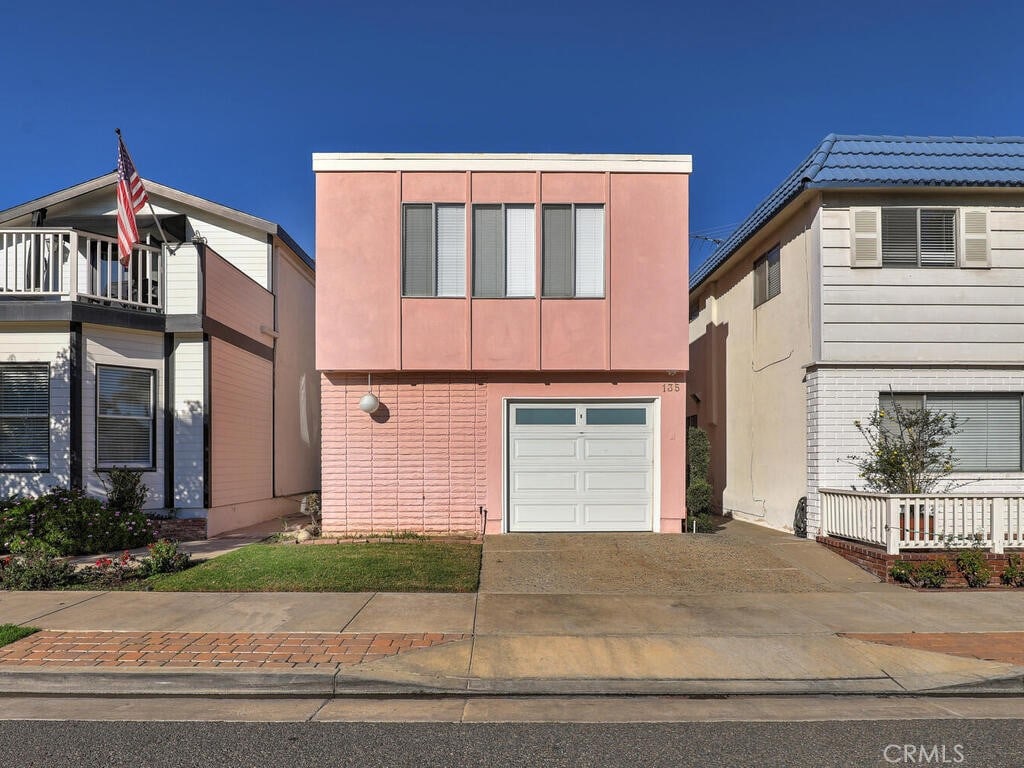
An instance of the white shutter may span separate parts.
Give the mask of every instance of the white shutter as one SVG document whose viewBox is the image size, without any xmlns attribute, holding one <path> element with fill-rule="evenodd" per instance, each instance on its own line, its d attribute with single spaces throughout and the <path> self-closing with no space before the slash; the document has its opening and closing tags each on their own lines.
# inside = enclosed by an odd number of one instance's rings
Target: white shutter
<svg viewBox="0 0 1024 768">
<path fill-rule="evenodd" d="M 988 210 L 984 208 L 961 208 L 961 266 L 967 268 L 990 268 L 990 247 Z"/>
<path fill-rule="evenodd" d="M 851 207 L 850 212 L 851 240 L 851 267 L 878 267 L 882 266 L 881 251 L 881 209 L 877 207 Z"/>
<path fill-rule="evenodd" d="M 436 205 L 437 296 L 448 297 L 465 297 L 466 246 L 465 239 L 465 205 Z"/>
<path fill-rule="evenodd" d="M 575 239 L 576 268 L 575 277 L 575 296 L 580 297 L 603 297 L 604 291 L 604 206 L 576 206 Z"/>
<path fill-rule="evenodd" d="M 535 264 L 536 260 L 534 207 L 530 205 L 507 205 L 506 210 L 506 295 L 510 297 L 533 297 L 535 292 Z"/>
</svg>

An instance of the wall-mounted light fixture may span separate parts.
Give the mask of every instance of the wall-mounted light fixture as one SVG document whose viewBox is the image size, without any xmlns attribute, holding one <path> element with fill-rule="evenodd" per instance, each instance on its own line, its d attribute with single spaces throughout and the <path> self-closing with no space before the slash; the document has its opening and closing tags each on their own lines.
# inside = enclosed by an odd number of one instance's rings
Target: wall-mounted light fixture
<svg viewBox="0 0 1024 768">
<path fill-rule="evenodd" d="M 368 373 L 368 392 L 361 397 L 358 407 L 367 414 L 373 414 L 380 408 L 380 401 L 372 392 L 372 374 Z"/>
</svg>

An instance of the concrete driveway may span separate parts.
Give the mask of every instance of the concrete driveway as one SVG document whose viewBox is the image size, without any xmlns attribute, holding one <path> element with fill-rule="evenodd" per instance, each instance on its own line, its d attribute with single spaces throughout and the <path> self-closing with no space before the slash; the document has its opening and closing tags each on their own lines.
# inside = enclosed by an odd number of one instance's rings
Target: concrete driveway
<svg viewBox="0 0 1024 768">
<path fill-rule="evenodd" d="M 537 594 L 680 595 L 736 593 L 801 593 L 847 591 L 877 582 L 874 577 L 811 541 L 740 521 L 727 520 L 715 534 L 677 535 L 624 533 L 552 534 L 513 534 L 484 537 L 480 594 Z"/>
</svg>

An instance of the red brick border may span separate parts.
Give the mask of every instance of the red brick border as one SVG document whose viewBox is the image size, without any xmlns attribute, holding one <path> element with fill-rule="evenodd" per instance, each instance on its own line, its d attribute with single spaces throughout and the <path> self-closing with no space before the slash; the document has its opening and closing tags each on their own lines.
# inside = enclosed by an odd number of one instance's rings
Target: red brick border
<svg viewBox="0 0 1024 768">
<path fill-rule="evenodd" d="M 818 536 L 816 540 L 822 545 L 884 581 L 888 583 L 895 583 L 888 571 L 893 563 L 899 560 L 910 562 L 921 562 L 943 557 L 950 561 L 951 568 L 946 587 L 967 587 L 967 583 L 955 566 L 955 551 L 926 551 L 904 552 L 898 555 L 887 554 L 882 548 L 862 543 L 834 537 Z M 1007 554 L 996 554 L 986 551 L 983 555 L 993 572 L 988 586 L 995 587 L 1002 586 L 1001 575 L 1008 563 Z"/>
<path fill-rule="evenodd" d="M 1024 632 L 983 632 L 981 633 L 842 633 L 843 637 L 869 642 L 916 649 L 985 660 L 995 661 L 1024 666 Z"/>
<path fill-rule="evenodd" d="M 411 651 L 466 639 L 470 635 L 431 633 L 211 633 L 167 632 L 57 631 L 43 630 L 0 649 L 0 666 L 117 667 L 211 667 L 247 669 L 256 668 L 313 668 L 355 665 Z"/>
<path fill-rule="evenodd" d="M 207 522 L 205 518 L 189 518 L 185 519 L 171 518 L 155 518 L 150 518 L 154 525 L 154 533 L 157 538 L 165 538 L 178 541 L 194 541 L 207 539 Z"/>
</svg>

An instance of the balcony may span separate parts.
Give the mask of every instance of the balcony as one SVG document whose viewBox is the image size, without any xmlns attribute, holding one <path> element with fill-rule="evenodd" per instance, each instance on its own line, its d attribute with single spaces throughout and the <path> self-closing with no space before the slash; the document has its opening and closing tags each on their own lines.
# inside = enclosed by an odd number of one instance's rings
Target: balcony
<svg viewBox="0 0 1024 768">
<path fill-rule="evenodd" d="M 24 299 L 83 302 L 157 313 L 164 312 L 165 268 L 161 247 L 140 244 L 135 247 L 128 268 L 121 266 L 116 238 L 71 228 L 22 228 L 18 229 L 0 229 L 0 300 Z"/>
</svg>

